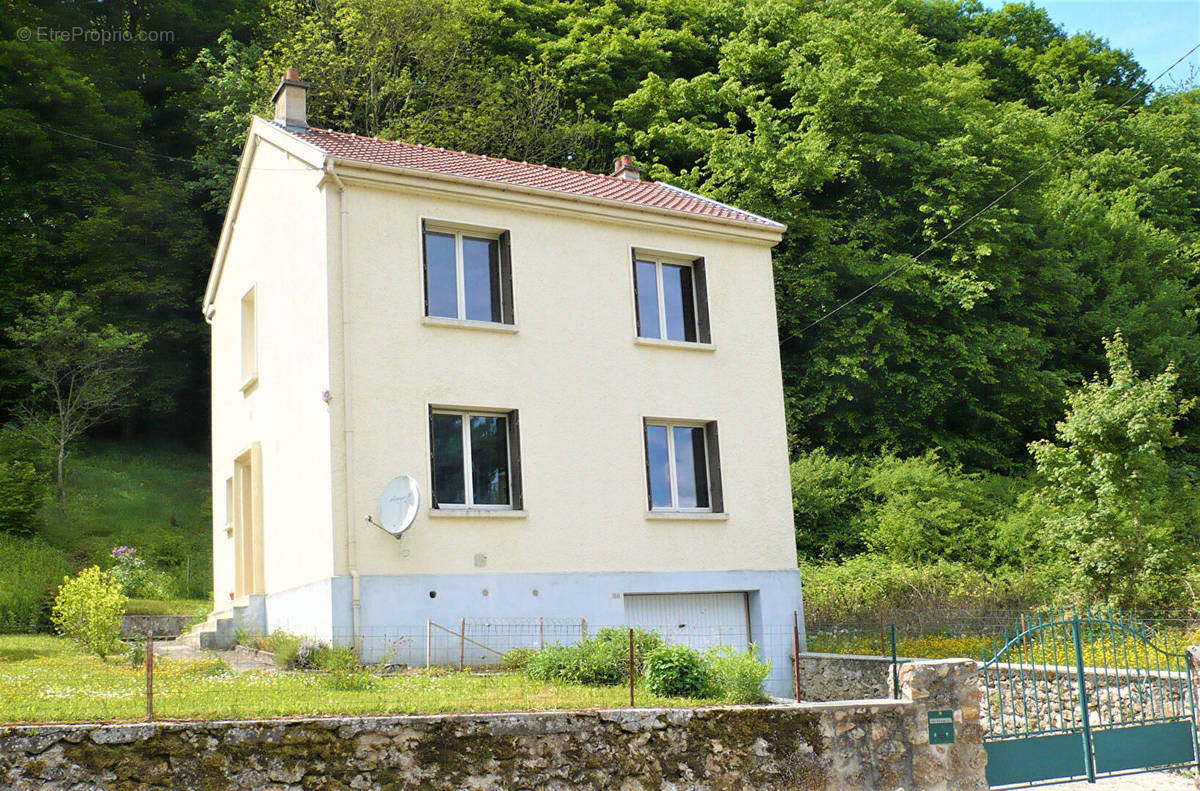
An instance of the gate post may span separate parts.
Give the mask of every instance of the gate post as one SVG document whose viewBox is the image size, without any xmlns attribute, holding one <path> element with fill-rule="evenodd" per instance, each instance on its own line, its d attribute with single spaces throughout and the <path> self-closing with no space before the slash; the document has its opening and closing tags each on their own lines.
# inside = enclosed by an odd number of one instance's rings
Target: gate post
<svg viewBox="0 0 1200 791">
<path fill-rule="evenodd" d="M 1197 769 L 1200 770 L 1200 747 L 1197 743 L 1197 731 L 1200 731 L 1200 714 L 1197 710 L 1197 683 L 1200 679 L 1200 646 L 1191 645 L 1186 648 L 1187 688 L 1187 700 L 1193 724 L 1193 756 Z"/>
<path fill-rule="evenodd" d="M 1082 651 L 1080 619 L 1076 611 L 1072 620 L 1072 635 L 1074 647 L 1081 716 L 1084 762 L 1089 783 L 1095 783 L 1095 770 L 1092 746 L 1092 737 L 1089 718 L 1088 701 Z"/>
<path fill-rule="evenodd" d="M 947 778 L 953 778 L 950 787 L 957 791 L 986 791 L 985 768 L 987 757 L 984 749 L 981 704 L 986 705 L 982 695 L 978 663 L 969 659 L 948 659 L 904 662 L 899 668 L 898 679 L 901 699 L 917 704 L 917 720 L 920 727 L 913 744 L 913 787 L 924 788 L 946 787 Z M 930 744 L 928 716 L 931 711 L 953 711 L 954 737 L 951 743 Z"/>
</svg>

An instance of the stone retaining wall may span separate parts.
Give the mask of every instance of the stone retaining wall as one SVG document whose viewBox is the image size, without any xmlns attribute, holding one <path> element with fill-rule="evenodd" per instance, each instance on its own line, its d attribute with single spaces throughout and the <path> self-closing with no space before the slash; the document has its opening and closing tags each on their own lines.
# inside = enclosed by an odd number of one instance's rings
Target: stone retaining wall
<svg viewBox="0 0 1200 791">
<path fill-rule="evenodd" d="M 459 789 L 672 791 L 751 788 L 763 791 L 838 789 L 985 789 L 976 663 L 950 661 L 907 664 L 900 669 L 905 700 L 687 709 L 643 709 L 560 712 L 100 725 L 19 726 L 0 728 L 0 788 L 22 791 L 72 789 L 254 789 L 375 788 L 455 791 Z M 954 709 L 956 740 L 954 744 L 929 745 L 928 712 L 933 709 Z"/>
<path fill-rule="evenodd" d="M 890 657 L 801 652 L 799 656 L 799 675 L 800 699 L 806 701 L 830 701 L 894 697 Z M 902 658 L 901 662 L 910 661 Z"/>
</svg>

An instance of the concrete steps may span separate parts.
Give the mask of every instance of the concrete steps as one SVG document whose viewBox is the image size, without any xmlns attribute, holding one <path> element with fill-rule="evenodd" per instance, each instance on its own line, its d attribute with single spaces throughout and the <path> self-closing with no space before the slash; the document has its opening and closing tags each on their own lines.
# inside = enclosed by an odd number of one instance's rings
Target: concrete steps
<svg viewBox="0 0 1200 791">
<path fill-rule="evenodd" d="M 194 626 L 189 632 L 182 635 L 177 641 L 188 646 L 196 650 L 229 650 L 235 645 L 235 611 L 211 612 L 206 620 Z"/>
</svg>

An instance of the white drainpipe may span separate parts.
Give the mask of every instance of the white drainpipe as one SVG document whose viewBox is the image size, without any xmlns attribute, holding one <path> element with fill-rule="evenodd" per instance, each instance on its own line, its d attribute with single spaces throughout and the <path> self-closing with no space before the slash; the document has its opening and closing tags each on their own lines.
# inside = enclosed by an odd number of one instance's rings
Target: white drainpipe
<svg viewBox="0 0 1200 791">
<path fill-rule="evenodd" d="M 348 572 L 352 582 L 352 643 L 355 653 L 361 657 L 360 620 L 361 589 L 357 558 L 357 550 L 353 464 L 354 453 L 351 388 L 352 377 L 351 354 L 351 323 L 348 308 L 349 278 L 348 249 L 348 199 L 346 187 L 336 172 L 332 160 L 327 158 L 324 169 L 327 175 L 339 188 L 340 229 L 339 233 L 340 251 L 342 327 L 341 340 L 343 364 L 342 377 L 342 400 L 345 461 L 343 471 L 346 502 L 347 556 Z"/>
</svg>

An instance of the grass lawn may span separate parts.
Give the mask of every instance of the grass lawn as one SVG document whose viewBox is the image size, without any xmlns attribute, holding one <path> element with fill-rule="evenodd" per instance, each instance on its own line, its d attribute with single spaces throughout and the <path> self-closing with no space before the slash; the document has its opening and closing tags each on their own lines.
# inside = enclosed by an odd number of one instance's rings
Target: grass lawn
<svg viewBox="0 0 1200 791">
<path fill-rule="evenodd" d="M 591 687 L 537 682 L 517 673 L 478 674 L 450 672 L 415 672 L 375 679 L 372 689 L 346 692 L 332 688 L 328 676 L 314 673 L 231 672 L 220 660 L 190 661 L 159 660 L 155 667 L 155 713 L 159 719 L 195 719 L 350 714 L 465 712 L 619 707 L 628 705 L 628 687 Z M 102 660 L 82 652 L 64 639 L 50 636 L 0 635 L 0 722 L 130 721 L 145 717 L 144 671 L 132 668 L 121 657 Z M 637 705 L 676 706 L 703 705 L 705 701 L 659 698 L 638 687 Z"/>
<path fill-rule="evenodd" d="M 202 618 L 208 614 L 212 608 L 212 602 L 208 599 L 182 599 L 164 600 L 142 599 L 128 599 L 126 614 L 133 615 L 190 615 Z"/>
<path fill-rule="evenodd" d="M 205 453 L 177 446 L 125 444 L 109 440 L 92 440 L 80 445 L 67 460 L 65 507 L 52 498 L 39 514 L 43 524 L 41 534 L 51 545 L 64 551 L 74 564 L 98 563 L 107 566 L 112 548 L 122 545 L 132 546 L 168 563 L 184 597 L 207 597 L 211 589 L 211 546 L 212 540 L 209 459 Z"/>
</svg>

